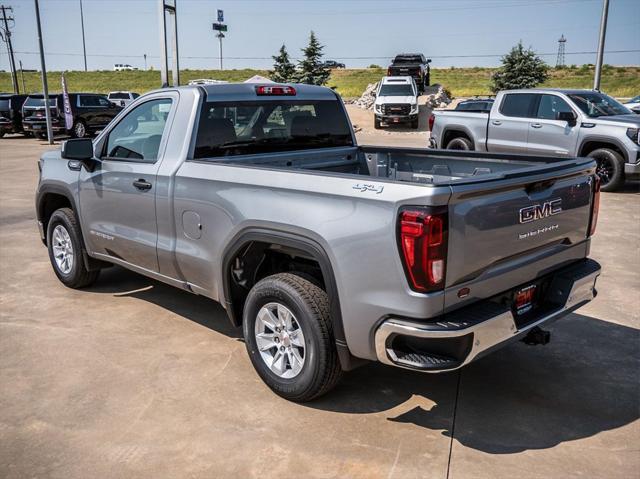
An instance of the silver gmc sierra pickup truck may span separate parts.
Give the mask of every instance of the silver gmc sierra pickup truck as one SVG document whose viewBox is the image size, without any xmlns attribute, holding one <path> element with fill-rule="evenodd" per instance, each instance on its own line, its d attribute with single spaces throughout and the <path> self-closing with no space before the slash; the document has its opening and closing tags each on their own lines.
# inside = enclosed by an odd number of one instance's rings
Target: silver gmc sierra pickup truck
<svg viewBox="0 0 640 479">
<path fill-rule="evenodd" d="M 172 88 L 152 92 L 133 101 L 95 140 L 75 139 L 41 157 L 36 202 L 38 224 L 55 274 L 67 287 L 85 288 L 95 281 L 101 269 L 115 264 L 222 303 L 233 325 L 242 326 L 248 354 L 259 376 L 278 394 L 293 401 L 310 400 L 332 389 L 343 372 L 369 360 L 415 370 L 434 372 L 454 370 L 517 337 L 534 344 L 549 339 L 539 326 L 564 316 L 593 299 L 600 265 L 587 258 L 597 219 L 599 192 L 594 160 L 529 156 L 358 146 L 341 98 L 328 88 L 304 85 L 226 84 Z"/>
<path fill-rule="evenodd" d="M 600 92 L 590 90 L 534 89 L 499 91 L 489 113 L 445 110 L 434 111 L 429 121 L 431 128 L 430 147 L 435 148 L 457 149 L 504 153 L 517 153 L 566 157 L 584 156 L 594 158 L 597 162 L 597 171 L 601 179 L 602 191 L 613 191 L 621 187 L 627 179 L 640 179 L 640 117 L 615 100 Z"/>
</svg>

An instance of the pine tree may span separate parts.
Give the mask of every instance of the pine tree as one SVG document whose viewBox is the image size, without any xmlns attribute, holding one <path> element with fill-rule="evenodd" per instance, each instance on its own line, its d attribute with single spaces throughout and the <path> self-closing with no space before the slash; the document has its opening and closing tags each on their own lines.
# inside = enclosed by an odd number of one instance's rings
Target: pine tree
<svg viewBox="0 0 640 479">
<path fill-rule="evenodd" d="M 317 39 L 313 31 L 311 31 L 308 46 L 302 50 L 304 57 L 299 63 L 296 78 L 296 82 L 317 85 L 324 85 L 328 80 L 330 76 L 330 69 L 323 66 L 321 60 L 323 47 Z"/>
<path fill-rule="evenodd" d="M 270 79 L 276 82 L 283 83 L 289 83 L 295 81 L 295 67 L 291 62 L 288 53 L 284 44 L 280 48 L 278 55 L 272 57 L 274 60 L 273 71 L 270 72 Z"/>
<path fill-rule="evenodd" d="M 548 67 L 541 58 L 537 56 L 533 50 L 529 49 L 525 50 L 520 41 L 508 54 L 502 57 L 502 65 L 500 69 L 492 75 L 492 88 L 493 92 L 497 92 L 501 90 L 510 89 L 532 88 L 544 82 L 548 77 Z"/>
</svg>

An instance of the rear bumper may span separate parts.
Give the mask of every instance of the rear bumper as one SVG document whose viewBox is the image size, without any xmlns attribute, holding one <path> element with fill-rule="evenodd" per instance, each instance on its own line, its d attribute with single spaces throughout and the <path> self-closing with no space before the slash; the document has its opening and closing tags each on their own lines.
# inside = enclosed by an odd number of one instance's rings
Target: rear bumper
<svg viewBox="0 0 640 479">
<path fill-rule="evenodd" d="M 519 338 L 535 327 L 555 321 L 589 302 L 596 296 L 595 283 L 601 271 L 600 265 L 595 261 L 588 259 L 552 273 L 550 286 L 543 302 L 545 306 L 539 316 L 519 326 L 509 306 L 490 299 L 453 312 L 429 322 L 420 322 L 390 317 L 380 325 L 375 334 L 376 355 L 380 362 L 390 365 L 428 372 L 439 372 L 457 369 L 511 341 Z"/>
</svg>

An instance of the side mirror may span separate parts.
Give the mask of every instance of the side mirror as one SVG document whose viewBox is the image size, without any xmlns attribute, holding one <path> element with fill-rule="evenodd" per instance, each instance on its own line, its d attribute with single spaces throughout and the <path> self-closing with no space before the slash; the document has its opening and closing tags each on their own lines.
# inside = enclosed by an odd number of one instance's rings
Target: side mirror
<svg viewBox="0 0 640 479">
<path fill-rule="evenodd" d="M 556 113 L 556 120 L 561 121 L 566 121 L 570 126 L 574 126 L 576 123 L 577 116 L 574 112 L 562 111 Z"/>
<path fill-rule="evenodd" d="M 62 146 L 61 158 L 69 160 L 76 161 L 83 164 L 88 171 L 94 171 L 97 162 L 94 158 L 94 149 L 92 140 L 87 138 L 81 138 L 79 139 L 71 139 L 64 142 Z"/>
<path fill-rule="evenodd" d="M 376 91 L 372 91 L 371 94 L 373 97 L 377 97 L 377 95 Z"/>
</svg>

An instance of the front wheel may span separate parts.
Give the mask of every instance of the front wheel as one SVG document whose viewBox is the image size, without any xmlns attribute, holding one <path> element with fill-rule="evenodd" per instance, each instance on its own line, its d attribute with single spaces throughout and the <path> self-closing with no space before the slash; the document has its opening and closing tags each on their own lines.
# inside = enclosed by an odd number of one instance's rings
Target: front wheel
<svg viewBox="0 0 640 479">
<path fill-rule="evenodd" d="M 286 399 L 299 402 L 309 401 L 326 393 L 336 385 L 342 373 L 338 358 L 330 315 L 328 295 L 316 284 L 298 275 L 290 273 L 280 273 L 262 279 L 251 289 L 245 303 L 243 318 L 243 329 L 246 347 L 251 361 L 260 378 L 277 394 Z"/>
<path fill-rule="evenodd" d="M 620 154 L 608 148 L 600 148 L 591 152 L 587 156 L 595 159 L 597 164 L 596 172 L 600 178 L 601 184 L 601 191 L 608 192 L 614 191 L 622 187 L 625 181 L 624 166 L 624 160 Z"/>
<path fill-rule="evenodd" d="M 381 129 L 381 122 L 377 118 L 375 119 L 374 120 L 374 129 Z"/>
<path fill-rule="evenodd" d="M 411 121 L 411 128 L 414 129 L 418 129 L 419 125 L 419 120 L 417 119 Z"/>
<path fill-rule="evenodd" d="M 73 211 L 68 208 L 60 208 L 53 213 L 48 223 L 47 230 L 47 243 L 50 260 L 55 273 L 58 278 L 62 283 L 71 288 L 82 288 L 90 285 L 96 280 L 99 274 L 99 270 L 89 271 L 86 267 L 83 260 L 84 248 L 81 237 L 80 229 Z"/>
</svg>

